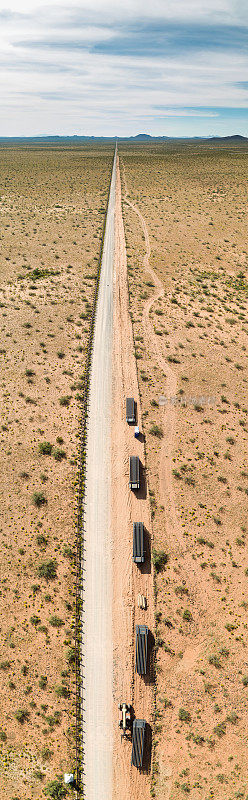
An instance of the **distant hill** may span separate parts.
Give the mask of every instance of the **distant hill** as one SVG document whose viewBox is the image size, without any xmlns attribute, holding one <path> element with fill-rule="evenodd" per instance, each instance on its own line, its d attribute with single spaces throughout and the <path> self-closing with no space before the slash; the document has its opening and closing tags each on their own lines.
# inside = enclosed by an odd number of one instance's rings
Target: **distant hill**
<svg viewBox="0 0 248 800">
<path fill-rule="evenodd" d="M 138 134 L 138 135 L 130 137 L 127 138 L 138 141 L 144 141 L 151 140 L 153 137 L 151 135 L 147 134 Z"/>
<path fill-rule="evenodd" d="M 210 137 L 207 141 L 214 142 L 224 142 L 237 143 L 241 142 L 246 143 L 248 142 L 248 138 L 237 134 L 238 135 L 233 135 L 222 137 L 214 136 L 216 137 Z"/>
<path fill-rule="evenodd" d="M 238 134 L 224 137 L 219 136 L 207 137 L 179 137 L 159 136 L 155 137 L 149 134 L 141 133 L 134 136 L 126 137 L 115 136 L 111 137 L 83 136 L 74 135 L 70 136 L 63 136 L 55 135 L 28 137 L 0 137 L 0 145 L 11 146 L 15 145 L 38 146 L 51 147 L 52 145 L 57 146 L 71 147 L 77 145 L 98 144 L 103 143 L 110 144 L 116 142 L 130 142 L 139 144 L 146 143 L 173 143 L 177 144 L 184 143 L 196 143 L 229 144 L 248 144 L 248 138 Z"/>
<path fill-rule="evenodd" d="M 176 137 L 161 136 L 157 137 L 147 134 L 137 134 L 139 135 L 128 137 L 117 137 L 118 142 L 119 141 L 135 141 L 140 142 L 167 141 L 175 140 Z"/>
<path fill-rule="evenodd" d="M 56 135 L 29 137 L 0 137 L 0 143 L 6 142 L 15 143 L 21 142 L 34 143 L 38 143 L 58 144 L 64 142 L 68 144 L 77 144 L 91 142 L 103 142 L 126 141 L 134 141 L 141 142 L 169 140 L 171 138 L 166 136 L 158 137 L 154 137 L 148 134 L 139 134 L 134 136 L 126 137 L 113 136 L 113 137 L 80 136 L 76 135 L 70 136 L 62 136 Z"/>
<path fill-rule="evenodd" d="M 47 144 L 60 144 L 64 142 L 68 144 L 75 144 L 85 143 L 93 141 L 115 141 L 116 137 L 105 137 L 83 136 L 79 136 L 75 135 L 71 136 L 62 136 L 56 135 L 52 136 L 51 135 L 47 136 L 23 137 L 0 137 L 0 143 L 16 143 Z"/>
</svg>

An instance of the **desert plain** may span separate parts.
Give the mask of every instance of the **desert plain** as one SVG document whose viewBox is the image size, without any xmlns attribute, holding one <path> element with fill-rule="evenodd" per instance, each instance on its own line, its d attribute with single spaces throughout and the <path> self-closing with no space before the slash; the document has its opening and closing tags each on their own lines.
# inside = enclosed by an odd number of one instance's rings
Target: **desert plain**
<svg viewBox="0 0 248 800">
<path fill-rule="evenodd" d="M 156 681 L 153 738 L 152 797 L 175 800 L 188 796 L 198 800 L 246 798 L 248 794 L 247 773 L 247 696 L 248 674 L 247 651 L 247 511 L 248 489 L 247 450 L 247 244 L 246 237 L 247 191 L 246 182 L 247 148 L 194 143 L 171 146 L 119 147 L 123 193 L 123 209 L 127 247 L 130 311 L 132 318 L 145 439 L 153 534 L 154 591 L 156 604 Z"/>
<path fill-rule="evenodd" d="M 247 183 L 247 147 L 193 142 L 176 144 L 118 145 L 128 273 L 128 298 L 136 365 L 150 512 L 145 511 L 150 528 L 154 611 L 154 682 L 148 693 L 152 740 L 151 764 L 144 790 L 159 800 L 177 800 L 188 796 L 195 800 L 248 798 L 247 765 L 247 708 L 248 674 L 247 642 L 248 574 L 247 541 L 248 466 L 247 461 Z M 42 797 L 47 784 L 74 764 L 74 653 L 73 648 L 75 511 L 80 398 L 91 307 L 112 165 L 113 147 L 102 144 L 83 148 L 0 148 L 1 180 L 0 217 L 1 221 L 0 286 L 1 339 L 1 579 L 0 612 L 1 640 L 0 799 L 25 800 Z M 141 795 L 136 777 L 129 795 L 134 800 Z M 122 641 L 114 641 L 119 653 L 127 657 Z M 123 635 L 115 620 L 115 637 Z"/>
<path fill-rule="evenodd" d="M 52 780 L 75 767 L 74 592 L 74 568 L 78 442 L 80 403 L 88 330 L 112 165 L 113 148 L 24 148 L 2 148 L 0 152 L 1 190 L 0 210 L 1 224 L 1 277 L 0 300 L 1 326 L 1 584 L 0 607 L 1 645 L 0 668 L 1 694 L 0 751 L 0 798 L 27 800 L 43 796 L 43 789 Z"/>
</svg>

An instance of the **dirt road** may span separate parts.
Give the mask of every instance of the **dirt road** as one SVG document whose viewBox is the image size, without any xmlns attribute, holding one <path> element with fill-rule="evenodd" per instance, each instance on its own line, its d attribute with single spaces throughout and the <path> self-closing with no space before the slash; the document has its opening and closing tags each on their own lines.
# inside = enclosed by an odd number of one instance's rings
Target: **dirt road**
<svg viewBox="0 0 248 800">
<path fill-rule="evenodd" d="M 112 641 L 112 582 L 110 508 L 110 477 L 111 457 L 110 452 L 111 420 L 112 358 L 114 237 L 115 201 L 116 159 L 115 157 L 108 208 L 96 318 L 90 383 L 87 443 L 86 484 L 84 525 L 85 535 L 83 583 L 82 697 L 84 764 L 84 789 L 87 800 L 110 800 L 112 793 Z"/>
<path fill-rule="evenodd" d="M 85 559 L 83 591 L 83 632 L 82 655 L 84 775 L 84 788 L 86 800 L 127 800 L 148 800 L 150 793 L 150 728 L 153 706 L 152 667 L 145 679 L 135 674 L 134 667 L 135 637 L 135 624 L 146 623 L 152 633 L 154 626 L 153 591 L 151 555 L 151 521 L 145 474 L 145 455 L 143 439 L 134 440 L 134 429 L 127 426 L 125 418 L 125 397 L 130 395 L 136 398 L 139 423 L 141 416 L 128 296 L 126 250 L 121 207 L 121 190 L 119 169 L 114 166 L 108 213 L 96 319 L 90 387 L 85 508 Z M 131 741 L 121 741 L 118 725 L 118 703 L 122 700 L 132 703 L 136 718 L 144 718 L 147 723 L 147 744 L 144 771 L 140 772 L 131 766 Z M 132 521 L 143 521 L 146 531 L 147 562 L 139 569 L 132 562 Z M 131 493 L 128 486 L 128 461 L 131 454 L 138 454 L 143 467 L 142 490 L 138 493 Z M 137 608 L 137 593 L 143 594 L 148 602 L 146 611 Z"/>
<path fill-rule="evenodd" d="M 141 426 L 141 413 L 131 320 L 129 310 L 126 249 L 121 204 L 121 189 L 119 167 L 117 162 L 116 191 L 115 263 L 113 362 L 112 446 L 112 517 L 113 539 L 113 600 L 114 690 L 113 723 L 114 733 L 113 800 L 148 800 L 150 793 L 149 763 L 150 745 L 149 741 L 153 702 L 152 670 L 149 666 L 148 675 L 144 678 L 136 675 L 134 669 L 135 639 L 135 624 L 147 624 L 152 633 L 154 626 L 153 591 L 151 556 L 151 528 L 150 509 L 144 469 L 142 487 L 139 493 L 131 492 L 128 485 L 128 468 L 130 455 L 138 455 L 144 468 L 145 466 L 144 442 L 141 434 L 140 440 L 134 439 L 134 428 L 127 425 L 125 415 L 125 396 L 133 396 L 137 402 L 138 421 Z M 118 728 L 118 704 L 121 700 L 132 704 L 136 717 L 145 719 L 147 723 L 147 749 L 145 757 L 144 771 L 140 772 L 131 766 L 131 741 L 121 740 Z M 132 521 L 143 521 L 146 531 L 146 545 L 147 553 L 146 562 L 140 570 L 132 561 Z M 147 598 L 147 611 L 138 608 L 137 599 L 139 592 Z"/>
</svg>

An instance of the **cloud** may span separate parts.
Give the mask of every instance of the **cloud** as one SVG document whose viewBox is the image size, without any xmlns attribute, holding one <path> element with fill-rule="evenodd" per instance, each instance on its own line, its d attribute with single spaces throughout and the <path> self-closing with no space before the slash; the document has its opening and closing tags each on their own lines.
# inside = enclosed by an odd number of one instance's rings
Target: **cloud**
<svg viewBox="0 0 248 800">
<path fill-rule="evenodd" d="M 194 22 L 215 23 L 219 21 L 221 25 L 230 24 L 238 25 L 247 22 L 248 12 L 246 0 L 209 0 L 206 4 L 197 0 L 159 0 L 126 0 L 122 3 L 117 0 L 80 0 L 76 2 L 55 0 L 50 4 L 36 0 L 22 0 L 20 13 L 20 0 L 7 0 L 9 8 L 6 12 L 6 2 L 0 1 L 0 14 L 2 6 L 4 14 L 37 15 L 41 19 L 45 16 L 50 22 L 53 16 L 57 24 L 63 24 L 63 19 L 70 23 L 75 21 L 77 25 L 82 21 L 94 19 L 100 21 L 109 19 L 114 23 L 118 21 L 156 20 L 156 19 Z"/>
<path fill-rule="evenodd" d="M 40 49 L 81 50 L 86 49 L 96 53 L 139 57 L 147 55 L 155 58 L 187 52 L 193 53 L 205 50 L 244 51 L 248 52 L 248 30 L 242 27 L 226 26 L 204 26 L 183 24 L 177 25 L 161 21 L 157 23 L 137 25 L 117 27 L 113 28 L 101 26 L 85 26 L 83 30 L 74 34 L 74 27 L 66 38 L 59 33 L 56 37 L 51 35 L 34 39 L 30 38 L 15 41 L 15 47 L 25 47 L 29 49 Z"/>
<path fill-rule="evenodd" d="M 197 0 L 128 0 L 121 4 L 118 0 L 81 0 L 73 5 L 69 0 L 54 0 L 50 6 L 36 0 L 22 0 L 21 6 L 14 0 L 8 0 L 8 10 L 4 9 L 0 0 L 0 42 L 1 104 L 5 109 L 0 128 L 0 133 L 8 131 L 14 135 L 21 129 L 27 133 L 63 132 L 66 125 L 69 133 L 77 132 L 88 133 L 112 133 L 122 126 L 123 132 L 139 132 L 134 127 L 148 125 L 150 133 L 160 125 L 160 133 L 165 132 L 163 120 L 175 125 L 175 131 L 188 120 L 193 132 L 206 120 L 224 120 L 224 108 L 227 120 L 231 110 L 247 109 L 248 61 L 248 7 L 242 0 L 238 3 L 233 0 L 210 0 L 205 6 Z"/>
</svg>

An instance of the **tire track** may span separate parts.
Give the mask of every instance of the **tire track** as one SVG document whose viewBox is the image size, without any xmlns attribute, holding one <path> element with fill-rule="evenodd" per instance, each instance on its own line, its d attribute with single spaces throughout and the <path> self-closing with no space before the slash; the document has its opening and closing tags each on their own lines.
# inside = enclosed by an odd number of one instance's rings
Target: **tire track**
<svg viewBox="0 0 248 800">
<path fill-rule="evenodd" d="M 153 280 L 155 287 L 155 293 L 145 302 L 142 317 L 142 324 L 147 353 L 154 353 L 158 367 L 163 370 L 166 376 L 166 394 L 167 398 L 176 396 L 177 386 L 177 376 L 164 357 L 162 348 L 154 331 L 153 323 L 150 318 L 151 309 L 157 300 L 164 297 L 164 286 L 150 264 L 151 249 L 148 228 L 145 220 L 138 207 L 129 198 L 124 165 L 122 161 L 123 179 L 125 188 L 124 201 L 138 217 L 145 238 L 145 254 L 143 260 L 143 267 Z M 185 549 L 181 525 L 177 516 L 172 481 L 172 470 L 173 464 L 172 460 L 176 415 L 175 406 L 168 404 L 162 412 L 162 423 L 164 436 L 160 446 L 159 465 L 159 496 L 160 502 L 166 509 L 165 522 L 168 541 L 173 548 L 176 538 L 181 544 L 181 548 Z"/>
</svg>

